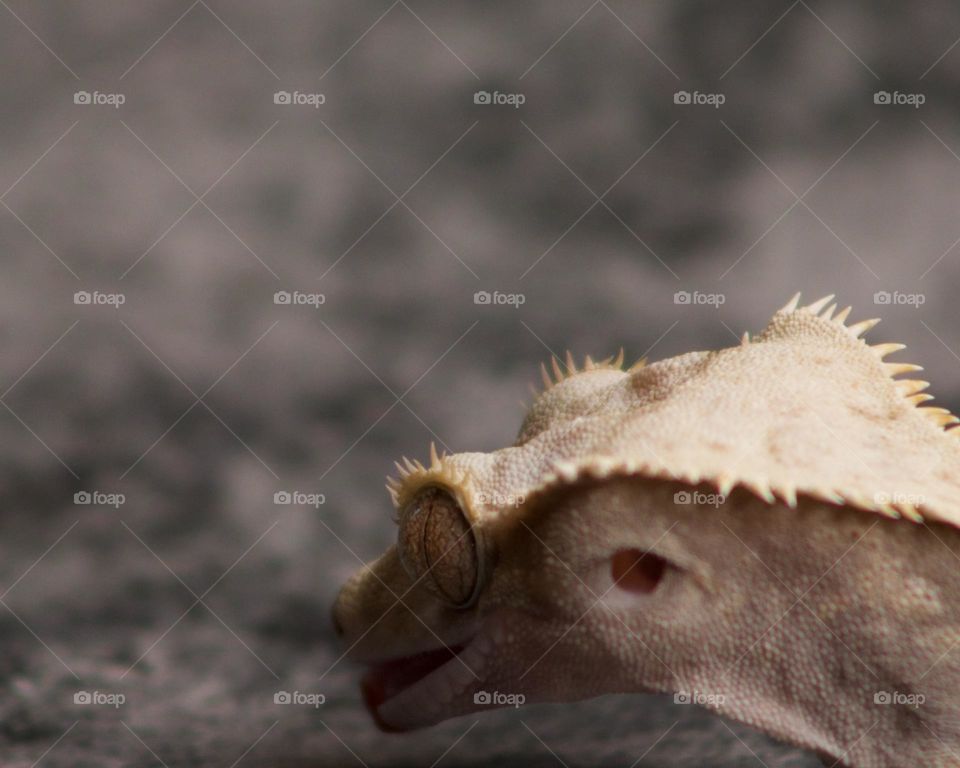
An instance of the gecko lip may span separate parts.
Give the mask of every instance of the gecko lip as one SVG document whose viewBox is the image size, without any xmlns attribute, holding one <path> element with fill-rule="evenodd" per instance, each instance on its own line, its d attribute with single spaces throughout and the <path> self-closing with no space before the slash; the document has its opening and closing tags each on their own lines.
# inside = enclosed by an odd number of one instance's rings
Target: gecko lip
<svg viewBox="0 0 960 768">
<path fill-rule="evenodd" d="M 477 637 L 465 644 L 445 647 L 403 657 L 393 658 L 371 665 L 360 684 L 365 704 L 379 728 L 387 732 L 404 732 L 436 723 L 452 715 L 451 705 L 479 680 L 491 648 L 487 638 Z"/>
<path fill-rule="evenodd" d="M 379 715 L 379 707 L 427 677 L 453 660 L 463 649 L 462 645 L 442 648 L 404 657 L 393 658 L 371 666 L 362 679 L 361 688 L 365 703 L 376 723 L 382 730 L 390 732 L 404 730 L 392 726 Z"/>
</svg>

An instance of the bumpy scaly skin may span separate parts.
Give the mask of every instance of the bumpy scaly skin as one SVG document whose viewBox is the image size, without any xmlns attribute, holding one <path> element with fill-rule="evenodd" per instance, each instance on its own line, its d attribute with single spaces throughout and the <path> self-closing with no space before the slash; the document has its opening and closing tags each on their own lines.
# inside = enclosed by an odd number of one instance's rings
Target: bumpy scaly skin
<svg viewBox="0 0 960 768">
<path fill-rule="evenodd" d="M 334 612 L 352 658 L 374 665 L 445 646 L 463 646 L 458 657 L 370 702 L 380 723 L 394 729 L 412 729 L 485 708 L 474 703 L 474 692 L 495 690 L 525 695 L 527 701 L 564 701 L 623 691 L 697 692 L 698 701 L 723 714 L 855 768 L 960 765 L 960 617 L 960 426 L 943 409 L 923 408 L 925 382 L 893 380 L 918 367 L 881 360 L 901 345 L 867 346 L 859 337 L 875 320 L 851 326 L 823 300 L 799 309 L 795 297 L 759 336 L 731 349 L 693 353 L 623 372 L 617 360 L 557 374 L 531 407 L 515 445 L 496 452 L 433 456 L 429 468 L 407 462 L 389 488 L 400 515 L 403 564 L 396 545 L 346 584 Z M 422 527 L 413 511 L 440 487 L 474 538 L 458 538 L 454 559 L 437 562 L 437 519 Z M 610 566 L 617 552 L 649 553 L 667 569 L 640 590 Z M 476 575 L 478 592 L 469 606 L 453 608 L 437 597 L 436 573 L 461 572 L 455 587 Z"/>
</svg>

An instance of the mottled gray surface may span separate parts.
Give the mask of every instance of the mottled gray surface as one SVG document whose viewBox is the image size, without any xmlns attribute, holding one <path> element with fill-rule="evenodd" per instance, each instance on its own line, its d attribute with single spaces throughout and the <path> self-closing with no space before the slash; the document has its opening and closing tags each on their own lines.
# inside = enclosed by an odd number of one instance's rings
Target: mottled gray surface
<svg viewBox="0 0 960 768">
<path fill-rule="evenodd" d="M 453 450 L 494 448 L 512 440 L 537 363 L 554 351 L 662 356 L 730 343 L 801 288 L 809 299 L 832 291 L 857 308 L 854 317 L 885 316 L 872 339 L 907 341 L 944 404 L 960 402 L 960 333 L 954 298 L 960 267 L 958 94 L 960 9 L 946 0 L 918 3 L 540 1 L 348 3 L 157 0 L 146 3 L 5 0 L 0 9 L 0 193 L 0 276 L 2 516 L 0 760 L 5 766 L 233 766 L 350 765 L 430 766 L 471 725 L 470 718 L 402 738 L 378 735 L 359 706 L 355 671 L 338 660 L 326 613 L 339 583 L 393 534 L 382 479 L 400 453 L 424 457 L 430 438 Z M 660 766 L 813 766 L 814 759 L 668 699 L 638 696 L 490 714 L 449 751 L 439 765 L 623 765 Z M 321 691 L 328 699 L 320 710 L 272 704 L 275 690 Z M 324 493 L 321 509 L 273 505 L 281 488 Z M 725 94 L 721 109 L 673 104 L 678 89 Z M 524 93 L 523 107 L 474 105 L 477 89 Z M 280 89 L 325 94 L 320 109 L 273 104 Z M 77 90 L 123 93 L 121 109 L 73 104 Z M 325 294 L 322 308 L 276 306 L 277 290 Z M 878 89 L 925 94 L 923 107 L 874 105 Z M 122 309 L 76 305 L 78 290 L 124 294 Z M 125 493 L 122 508 L 74 505 L 75 492 Z M 120 708 L 74 705 L 80 690 L 125 694 Z M 475 305 L 477 290 L 524 294 L 523 307 Z M 877 290 L 924 295 L 924 306 L 873 306 Z M 722 307 L 675 305 L 677 290 L 723 294 Z"/>
</svg>

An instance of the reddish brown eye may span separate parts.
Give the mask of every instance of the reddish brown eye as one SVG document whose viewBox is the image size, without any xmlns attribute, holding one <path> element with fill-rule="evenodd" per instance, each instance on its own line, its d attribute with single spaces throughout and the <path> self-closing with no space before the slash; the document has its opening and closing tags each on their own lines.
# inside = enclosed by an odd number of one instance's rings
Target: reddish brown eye
<svg viewBox="0 0 960 768">
<path fill-rule="evenodd" d="M 420 491 L 401 513 L 398 543 L 400 558 L 411 577 L 424 585 L 445 603 L 454 607 L 465 607 L 472 603 L 478 591 L 481 576 L 478 543 L 474 530 L 457 501 L 448 491 L 439 487 L 428 487 Z"/>
<path fill-rule="evenodd" d="M 649 594 L 654 591 L 662 579 L 667 569 L 667 562 L 662 558 L 652 553 L 636 549 L 627 549 L 616 552 L 611 559 L 611 576 L 616 586 L 628 592 L 643 594 Z"/>
</svg>

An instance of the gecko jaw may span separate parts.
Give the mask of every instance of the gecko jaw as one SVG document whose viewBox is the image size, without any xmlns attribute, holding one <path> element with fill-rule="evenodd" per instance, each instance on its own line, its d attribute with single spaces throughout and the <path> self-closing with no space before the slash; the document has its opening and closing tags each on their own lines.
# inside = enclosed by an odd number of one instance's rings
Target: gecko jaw
<svg viewBox="0 0 960 768">
<path fill-rule="evenodd" d="M 463 645 L 443 647 L 409 656 L 392 658 L 371 665 L 362 682 L 364 701 L 379 728 L 388 732 L 403 732 L 435 724 L 449 717 L 453 704 L 458 712 L 462 707 L 461 699 L 481 681 L 494 645 L 488 636 L 481 633 Z"/>
</svg>

